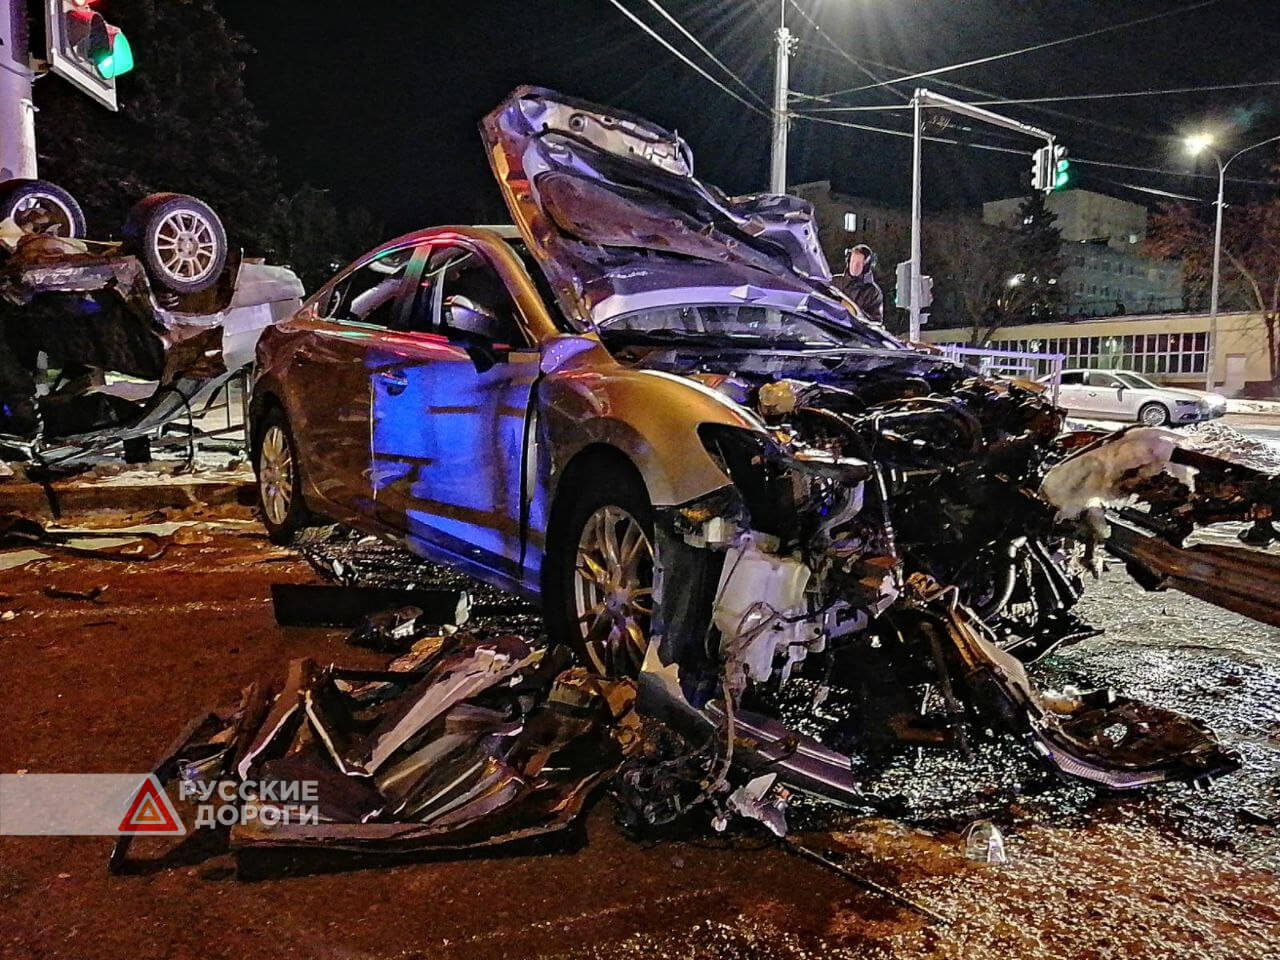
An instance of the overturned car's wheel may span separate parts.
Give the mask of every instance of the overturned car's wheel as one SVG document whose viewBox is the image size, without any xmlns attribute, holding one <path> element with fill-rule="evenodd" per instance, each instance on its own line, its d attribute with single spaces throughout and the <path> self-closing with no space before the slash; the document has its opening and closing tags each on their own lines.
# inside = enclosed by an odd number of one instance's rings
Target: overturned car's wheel
<svg viewBox="0 0 1280 960">
<path fill-rule="evenodd" d="M 257 479 L 259 509 L 270 540 L 277 544 L 287 544 L 300 529 L 308 525 L 310 517 L 302 496 L 296 445 L 283 410 L 273 406 L 263 417 L 257 429 L 254 450 L 254 466 Z"/>
<path fill-rule="evenodd" d="M 604 676 L 637 676 L 647 648 L 653 589 L 653 514 L 643 482 L 635 472 L 607 462 L 589 473 L 589 482 L 570 482 L 559 494 L 566 506 L 553 515 L 553 529 L 549 531 L 545 607 L 548 628 L 552 638 L 572 645 L 587 667 Z"/>
<path fill-rule="evenodd" d="M 131 251 L 142 259 L 152 279 L 175 293 L 190 294 L 207 289 L 216 283 L 227 260 L 228 241 L 221 221 L 210 207 L 194 197 L 175 193 L 157 193 L 146 197 L 131 209 L 123 229 L 123 236 Z"/>
<path fill-rule="evenodd" d="M 56 236 L 67 238 L 83 238 L 86 233 L 85 217 L 79 204 L 69 192 L 52 182 L 36 179 L 15 179 L 0 183 L 0 221 L 11 219 L 26 233 Z"/>
</svg>

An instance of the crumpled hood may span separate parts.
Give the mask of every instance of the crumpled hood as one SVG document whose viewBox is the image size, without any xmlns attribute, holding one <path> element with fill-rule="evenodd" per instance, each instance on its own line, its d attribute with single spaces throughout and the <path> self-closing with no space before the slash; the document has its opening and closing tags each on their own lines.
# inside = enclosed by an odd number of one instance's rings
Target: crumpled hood
<svg viewBox="0 0 1280 960">
<path fill-rule="evenodd" d="M 519 87 L 480 124 L 491 164 L 515 222 L 546 273 L 564 312 L 586 328 L 632 308 L 637 297 L 661 289 L 689 291 L 688 302 L 723 300 L 726 291 L 770 290 L 830 298 L 832 311 L 842 309 L 825 288 L 832 275 L 819 244 L 811 204 L 796 197 L 764 194 L 730 198 L 694 177 L 692 153 L 681 137 L 641 118 L 534 87 Z"/>
</svg>

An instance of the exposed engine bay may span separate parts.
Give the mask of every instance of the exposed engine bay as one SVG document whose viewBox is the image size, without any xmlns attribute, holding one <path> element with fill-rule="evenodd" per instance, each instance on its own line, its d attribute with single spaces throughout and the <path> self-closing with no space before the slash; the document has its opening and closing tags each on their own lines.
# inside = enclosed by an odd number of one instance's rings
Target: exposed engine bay
<svg viewBox="0 0 1280 960">
<path fill-rule="evenodd" d="M 1181 449 L 1168 431 L 1137 428 L 1115 434 L 1063 433 L 1064 417 L 1035 384 L 991 381 L 926 356 L 897 353 L 782 358 L 787 377 L 770 370 L 781 358 L 728 351 L 717 358 L 623 347 L 630 363 L 690 376 L 758 414 L 759 430 L 706 425 L 701 439 L 734 483 L 700 501 L 657 512 L 655 604 L 650 646 L 640 679 L 640 709 L 674 724 L 692 743 L 719 736 L 742 765 L 770 778 L 750 785 L 755 809 L 765 811 L 772 782 L 848 803 L 859 799 L 852 756 L 871 760 L 903 746 L 969 750 L 973 739 L 1011 734 L 1061 775 L 1119 791 L 1167 781 L 1205 782 L 1238 769 L 1239 760 L 1198 721 L 1106 691 L 1039 690 L 1023 668 L 1062 645 L 1098 634 L 1072 612 L 1103 549 L 1120 558 L 1148 590 L 1170 585 L 1267 622 L 1277 623 L 1276 590 L 1255 571 L 1275 568 L 1264 556 L 1244 589 L 1221 572 L 1256 552 L 1234 547 L 1182 547 L 1197 526 L 1227 520 L 1255 522 L 1248 539 L 1264 543 L 1278 490 L 1276 480 L 1251 469 Z M 801 676 L 811 683 L 810 714 L 839 699 L 848 707 L 841 722 L 812 740 L 783 724 L 774 709 L 786 685 Z M 681 805 L 642 805 L 655 822 Z M 795 375 L 806 363 L 814 369 L 813 380 Z"/>
</svg>

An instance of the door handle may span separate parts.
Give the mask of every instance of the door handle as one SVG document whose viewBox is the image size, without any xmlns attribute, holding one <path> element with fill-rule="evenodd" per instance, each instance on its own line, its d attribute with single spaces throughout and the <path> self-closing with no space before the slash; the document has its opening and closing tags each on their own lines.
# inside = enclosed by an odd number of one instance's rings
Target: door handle
<svg viewBox="0 0 1280 960">
<path fill-rule="evenodd" d="M 379 371 L 377 376 L 388 393 L 393 396 L 398 395 L 407 389 L 409 382 L 407 376 L 397 371 Z"/>
</svg>

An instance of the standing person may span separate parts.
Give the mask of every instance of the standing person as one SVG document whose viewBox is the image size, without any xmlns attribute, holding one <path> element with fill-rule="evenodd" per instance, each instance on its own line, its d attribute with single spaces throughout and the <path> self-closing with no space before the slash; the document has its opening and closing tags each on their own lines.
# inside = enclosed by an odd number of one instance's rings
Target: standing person
<svg viewBox="0 0 1280 960">
<path fill-rule="evenodd" d="M 873 271 L 877 261 L 876 254 L 867 244 L 857 244 L 849 252 L 846 268 L 846 272 L 834 278 L 835 286 L 867 315 L 874 322 L 883 325 L 883 311 L 884 299 L 883 294 L 875 279 Z"/>
</svg>

